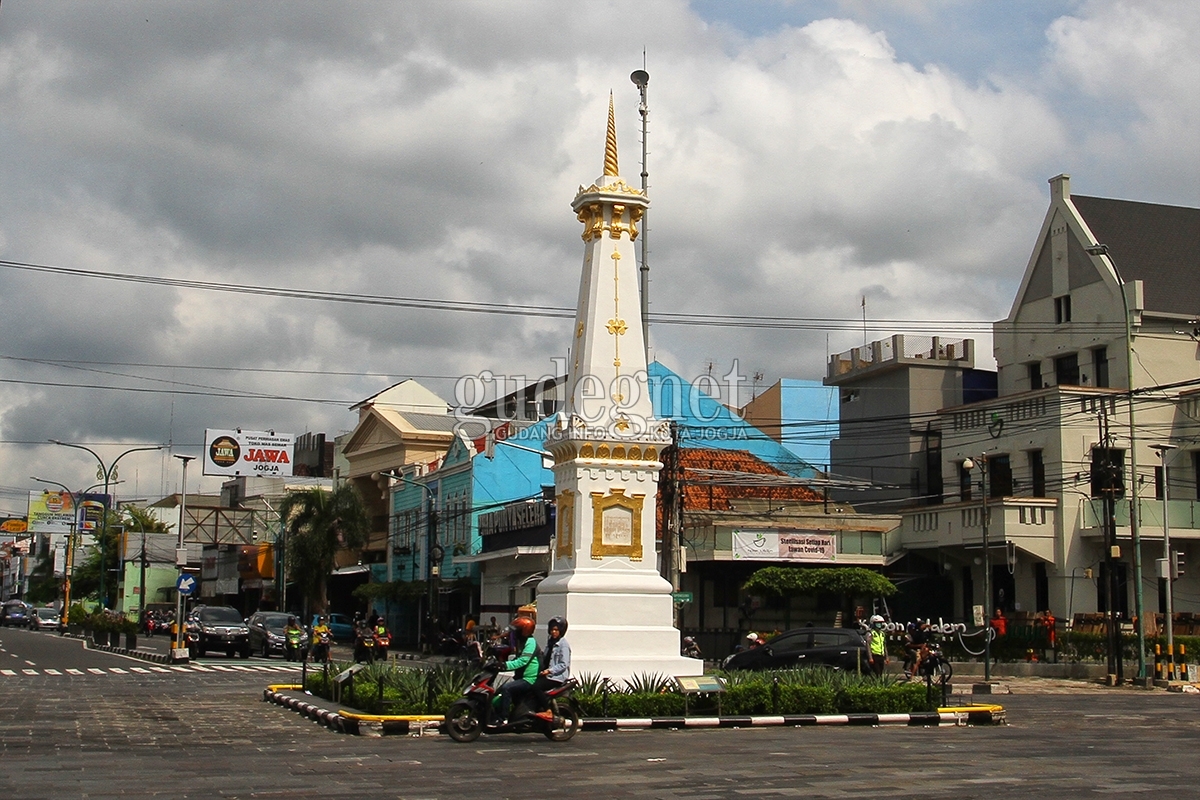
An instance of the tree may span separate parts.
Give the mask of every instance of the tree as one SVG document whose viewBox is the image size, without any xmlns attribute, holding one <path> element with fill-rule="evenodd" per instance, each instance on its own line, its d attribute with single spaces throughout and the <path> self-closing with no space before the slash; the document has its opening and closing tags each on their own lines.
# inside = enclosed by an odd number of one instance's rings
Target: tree
<svg viewBox="0 0 1200 800">
<path fill-rule="evenodd" d="M 115 607 L 120 575 L 122 568 L 120 543 L 122 532 L 138 536 L 137 545 L 140 554 L 140 535 L 143 530 L 147 533 L 165 533 L 170 531 L 172 526 L 159 520 L 144 508 L 128 505 L 121 508 L 119 512 L 109 511 L 104 544 L 104 567 L 108 570 L 104 583 L 106 599 L 105 608 Z M 76 559 L 83 558 L 75 567 L 72 578 L 72 594 L 74 598 L 99 598 L 100 582 L 101 534 L 99 530 L 95 534 L 96 543 L 85 554 L 77 553 Z"/>
<path fill-rule="evenodd" d="M 334 566 L 338 549 L 358 550 L 365 544 L 370 530 L 370 521 L 362 498 L 354 487 L 347 483 L 328 491 L 318 487 L 291 492 L 284 498 L 279 510 L 286 531 L 286 556 L 289 575 L 309 603 L 313 613 L 323 613 L 327 607 L 327 579 Z"/>
<path fill-rule="evenodd" d="M 897 591 L 896 585 L 880 574 L 868 569 L 851 567 L 829 568 L 772 567 L 762 568 L 753 573 L 742 587 L 744 591 L 761 593 L 781 597 L 808 596 L 828 593 L 842 596 L 848 600 L 857 597 L 889 597 Z"/>
</svg>

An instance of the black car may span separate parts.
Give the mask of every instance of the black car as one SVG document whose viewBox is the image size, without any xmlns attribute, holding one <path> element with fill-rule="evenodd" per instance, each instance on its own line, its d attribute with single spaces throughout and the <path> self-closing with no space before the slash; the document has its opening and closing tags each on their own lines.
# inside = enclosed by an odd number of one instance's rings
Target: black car
<svg viewBox="0 0 1200 800">
<path fill-rule="evenodd" d="M 275 653 L 285 655 L 286 638 L 284 633 L 287 621 L 291 615 L 281 612 L 257 612 L 248 619 L 247 623 L 249 630 L 249 644 L 251 651 L 259 654 L 266 658 Z"/>
<path fill-rule="evenodd" d="M 21 600 L 14 599 L 5 602 L 0 608 L 0 623 L 6 627 L 11 626 L 30 627 L 32 612 L 30 606 Z"/>
<path fill-rule="evenodd" d="M 249 658 L 251 653 L 248 628 L 239 612 L 232 607 L 216 606 L 203 606 L 193 611 L 187 622 L 189 658 L 205 655 L 210 650 L 222 650 L 231 658 L 236 652 L 243 658 Z"/>
<path fill-rule="evenodd" d="M 854 629 L 809 627 L 787 631 L 756 647 L 732 654 L 723 661 L 722 668 L 729 670 L 763 670 L 818 666 L 848 671 L 869 671 L 869 652 L 867 643 L 862 635 Z"/>
</svg>

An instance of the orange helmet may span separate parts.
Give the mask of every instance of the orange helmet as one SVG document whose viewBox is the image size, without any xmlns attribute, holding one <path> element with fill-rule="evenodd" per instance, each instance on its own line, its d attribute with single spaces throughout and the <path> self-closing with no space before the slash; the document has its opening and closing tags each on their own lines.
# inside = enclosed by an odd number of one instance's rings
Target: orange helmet
<svg viewBox="0 0 1200 800">
<path fill-rule="evenodd" d="M 533 620 L 528 617 L 516 617 L 511 624 L 511 628 L 521 636 L 527 638 L 533 634 L 535 629 L 535 624 Z"/>
</svg>

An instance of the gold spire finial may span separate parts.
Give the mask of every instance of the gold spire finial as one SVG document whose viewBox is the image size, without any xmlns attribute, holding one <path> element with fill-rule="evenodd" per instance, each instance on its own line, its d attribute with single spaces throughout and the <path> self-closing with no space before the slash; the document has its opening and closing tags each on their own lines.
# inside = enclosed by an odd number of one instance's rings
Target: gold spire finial
<svg viewBox="0 0 1200 800">
<path fill-rule="evenodd" d="M 612 92 L 610 90 L 610 102 L 609 107 L 603 176 L 619 176 L 614 109 Z"/>
</svg>

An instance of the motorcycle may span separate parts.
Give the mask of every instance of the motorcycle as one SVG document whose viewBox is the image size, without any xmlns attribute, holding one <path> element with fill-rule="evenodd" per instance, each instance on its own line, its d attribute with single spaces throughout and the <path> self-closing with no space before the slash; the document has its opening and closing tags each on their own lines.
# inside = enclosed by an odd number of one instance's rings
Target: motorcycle
<svg viewBox="0 0 1200 800">
<path fill-rule="evenodd" d="M 940 643 L 930 642 L 924 646 L 918 669 L 919 674 L 930 682 L 942 686 L 946 685 L 952 677 L 952 668 L 948 659 L 944 655 Z"/>
<path fill-rule="evenodd" d="M 549 699 L 549 707 L 540 711 L 534 707 L 535 693 L 529 692 L 513 706 L 508 722 L 497 721 L 492 701 L 497 695 L 496 679 L 503 666 L 502 662 L 490 656 L 463 693 L 463 697 L 452 704 L 445 714 L 446 733 L 456 742 L 467 743 L 473 742 L 482 734 L 526 733 L 539 732 L 552 741 L 569 741 L 581 727 L 580 716 L 570 694 L 578 685 L 574 678 L 546 692 Z"/>
<path fill-rule="evenodd" d="M 305 633 L 302 629 L 285 630 L 285 657 L 287 661 L 299 661 L 302 643 L 305 637 Z"/>
<path fill-rule="evenodd" d="M 354 648 L 354 662 L 361 662 L 372 663 L 376 657 L 376 644 L 375 635 L 368 629 L 361 627 L 357 630 Z"/>
<path fill-rule="evenodd" d="M 328 631 L 322 631 L 312 645 L 312 660 L 315 662 L 328 662 L 330 655 L 330 647 L 332 643 L 332 634 Z"/>
<path fill-rule="evenodd" d="M 373 633 L 374 645 L 374 655 L 377 660 L 386 660 L 388 656 L 388 650 L 391 640 L 390 632 L 385 629 L 380 630 L 378 629 Z"/>
<path fill-rule="evenodd" d="M 681 655 L 692 658 L 703 659 L 703 656 L 700 647 L 693 637 L 688 636 L 683 639 L 681 651 Z"/>
</svg>

